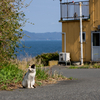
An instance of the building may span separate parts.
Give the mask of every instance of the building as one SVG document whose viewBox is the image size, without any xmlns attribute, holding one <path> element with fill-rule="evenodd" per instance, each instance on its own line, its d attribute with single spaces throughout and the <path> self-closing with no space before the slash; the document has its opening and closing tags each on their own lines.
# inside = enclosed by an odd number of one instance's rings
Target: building
<svg viewBox="0 0 100 100">
<path fill-rule="evenodd" d="M 60 14 L 61 19 L 58 21 L 62 23 L 62 32 L 63 32 L 67 35 L 62 34 L 62 52 L 64 52 L 64 46 L 67 52 L 70 53 L 70 57 L 73 62 L 81 61 L 81 51 L 80 34 L 80 2 L 82 3 L 82 29 L 83 51 L 83 62 L 98 61 L 100 61 L 100 5 L 100 0 L 90 0 L 77 2 L 63 2 L 63 0 L 60 0 Z M 66 47 L 64 44 L 66 38 Z"/>
</svg>

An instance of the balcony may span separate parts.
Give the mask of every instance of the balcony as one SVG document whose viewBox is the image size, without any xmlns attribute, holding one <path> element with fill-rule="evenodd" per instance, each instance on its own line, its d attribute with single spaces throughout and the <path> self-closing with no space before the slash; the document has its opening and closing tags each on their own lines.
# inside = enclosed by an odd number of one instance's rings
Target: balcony
<svg viewBox="0 0 100 100">
<path fill-rule="evenodd" d="M 64 21 L 67 20 L 65 21 L 72 20 L 79 20 L 80 18 L 80 6 L 79 2 L 72 2 L 74 1 L 70 2 L 62 2 L 62 0 L 60 0 L 60 21 Z M 89 1 L 79 1 L 82 2 L 82 19 L 86 20 L 90 19 L 89 10 Z"/>
</svg>

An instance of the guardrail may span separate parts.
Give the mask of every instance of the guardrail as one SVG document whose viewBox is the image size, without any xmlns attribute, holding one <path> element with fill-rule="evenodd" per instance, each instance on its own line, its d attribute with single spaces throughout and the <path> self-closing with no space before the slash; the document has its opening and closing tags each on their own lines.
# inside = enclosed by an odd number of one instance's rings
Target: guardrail
<svg viewBox="0 0 100 100">
<path fill-rule="evenodd" d="M 80 17 L 80 7 L 79 2 L 72 2 L 74 1 L 70 2 L 62 2 L 62 0 L 60 0 L 60 20 L 78 20 Z M 89 13 L 89 1 L 79 1 L 82 2 L 82 19 L 89 19 L 90 18 Z"/>
</svg>

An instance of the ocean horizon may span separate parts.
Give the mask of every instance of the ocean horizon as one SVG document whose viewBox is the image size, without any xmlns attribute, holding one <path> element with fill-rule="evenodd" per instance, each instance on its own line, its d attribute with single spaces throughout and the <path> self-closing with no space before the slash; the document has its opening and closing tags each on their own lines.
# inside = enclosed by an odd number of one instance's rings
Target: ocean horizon
<svg viewBox="0 0 100 100">
<path fill-rule="evenodd" d="M 58 53 L 62 51 L 62 41 L 60 40 L 38 40 L 24 41 L 21 40 L 21 43 L 27 47 L 25 48 L 20 48 L 21 51 L 17 51 L 20 53 L 17 53 L 17 59 L 21 60 L 28 57 L 33 57 L 31 58 L 38 56 L 36 55 L 41 55 L 43 53 L 51 53 L 58 52 Z"/>
</svg>

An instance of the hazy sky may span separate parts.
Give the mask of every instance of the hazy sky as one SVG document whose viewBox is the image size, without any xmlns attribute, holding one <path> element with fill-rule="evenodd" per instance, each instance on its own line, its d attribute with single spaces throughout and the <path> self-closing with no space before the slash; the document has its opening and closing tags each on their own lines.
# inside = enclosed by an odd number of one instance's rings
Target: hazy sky
<svg viewBox="0 0 100 100">
<path fill-rule="evenodd" d="M 26 18 L 28 18 L 30 22 L 34 23 L 34 25 L 32 25 L 28 23 L 26 23 L 25 27 L 23 29 L 28 31 L 31 32 L 41 33 L 46 32 L 61 32 L 62 30 L 62 26 L 60 22 L 59 23 L 60 17 L 60 0 L 33 0 L 28 8 L 24 9 L 25 15 L 26 13 Z M 73 1 L 81 1 L 79 0 L 68 0 L 70 2 Z M 28 3 L 32 0 L 26 0 L 26 3 Z M 88 1 L 86 0 L 80 0 L 83 1 Z M 67 0 L 63 0 L 63 1 L 67 1 Z"/>
</svg>

